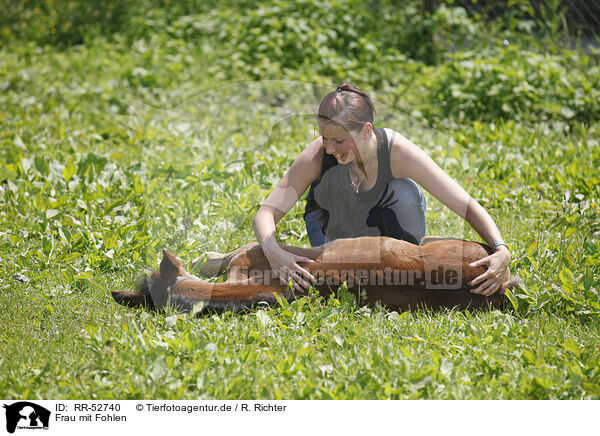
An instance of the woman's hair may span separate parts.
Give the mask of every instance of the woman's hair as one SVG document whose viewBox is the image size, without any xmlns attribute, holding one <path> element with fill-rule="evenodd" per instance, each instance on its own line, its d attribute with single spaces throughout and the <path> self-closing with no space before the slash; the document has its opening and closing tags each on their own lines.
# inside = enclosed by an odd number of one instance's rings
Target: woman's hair
<svg viewBox="0 0 600 436">
<path fill-rule="evenodd" d="M 357 131 L 367 122 L 373 123 L 375 110 L 371 101 L 367 94 L 354 86 L 348 84 L 344 84 L 327 94 L 322 100 L 318 109 L 317 120 L 318 124 L 325 123 L 338 124 L 350 131 Z"/>
</svg>

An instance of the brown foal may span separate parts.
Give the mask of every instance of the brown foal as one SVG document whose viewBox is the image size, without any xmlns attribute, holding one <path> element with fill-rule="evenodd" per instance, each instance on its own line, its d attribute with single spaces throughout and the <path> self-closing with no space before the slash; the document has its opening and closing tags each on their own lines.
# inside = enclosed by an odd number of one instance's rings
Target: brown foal
<svg viewBox="0 0 600 436">
<path fill-rule="evenodd" d="M 474 287 L 467 284 L 486 270 L 484 266 L 470 268 L 469 264 L 490 254 L 491 250 L 487 245 L 455 239 L 435 239 L 420 246 L 388 237 L 362 237 L 350 239 L 340 239 L 320 247 L 306 248 L 283 246 L 287 251 L 316 261 L 301 265 L 317 279 L 313 286 L 323 296 L 327 298 L 345 283 L 349 291 L 356 296 L 360 304 L 380 304 L 391 310 L 458 308 L 464 309 L 492 307 L 499 308 L 506 304 L 505 290 L 518 284 L 518 278 L 505 282 L 497 293 L 489 297 L 471 293 Z M 261 302 L 276 304 L 278 298 L 291 301 L 302 296 L 280 282 L 270 269 L 268 261 L 259 245 L 253 242 L 224 257 L 223 267 L 227 273 L 227 280 L 221 283 L 212 283 L 199 279 L 186 271 L 177 257 L 165 250 L 158 270 L 144 279 L 135 292 L 124 290 L 113 291 L 112 296 L 118 302 L 129 307 L 142 306 L 159 310 L 170 304 L 181 311 L 196 311 L 201 307 L 201 312 L 244 311 Z M 213 268 L 214 272 L 219 272 L 220 268 Z"/>
</svg>

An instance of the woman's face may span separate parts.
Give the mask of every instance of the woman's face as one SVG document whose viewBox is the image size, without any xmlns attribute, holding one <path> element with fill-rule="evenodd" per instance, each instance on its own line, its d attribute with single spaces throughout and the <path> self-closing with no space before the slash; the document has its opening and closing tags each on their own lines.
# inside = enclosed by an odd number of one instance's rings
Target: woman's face
<svg viewBox="0 0 600 436">
<path fill-rule="evenodd" d="M 350 132 L 342 126 L 338 124 L 330 124 L 322 123 L 320 126 L 320 130 L 323 141 L 323 146 L 326 152 L 327 153 L 334 156 L 340 164 L 347 164 L 353 161 L 358 154 L 357 141 L 359 138 L 359 132 Z"/>
</svg>

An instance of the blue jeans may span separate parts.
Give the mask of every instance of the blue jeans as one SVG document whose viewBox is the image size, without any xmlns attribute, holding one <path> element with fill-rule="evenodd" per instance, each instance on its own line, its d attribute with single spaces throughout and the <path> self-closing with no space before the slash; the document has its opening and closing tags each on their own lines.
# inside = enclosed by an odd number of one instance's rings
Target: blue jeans
<svg viewBox="0 0 600 436">
<path fill-rule="evenodd" d="M 324 245 L 325 243 L 326 236 L 322 229 L 322 225 L 320 219 L 323 213 L 321 209 L 315 209 L 304 216 L 305 221 L 308 235 L 311 246 L 314 247 Z"/>
</svg>

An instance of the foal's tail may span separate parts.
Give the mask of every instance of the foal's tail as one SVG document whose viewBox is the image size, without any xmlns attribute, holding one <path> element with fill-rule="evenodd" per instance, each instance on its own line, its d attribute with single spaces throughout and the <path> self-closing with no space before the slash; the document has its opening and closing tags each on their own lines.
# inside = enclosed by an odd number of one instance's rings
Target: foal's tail
<svg viewBox="0 0 600 436">
<path fill-rule="evenodd" d="M 522 286 L 524 283 L 522 279 L 518 276 L 512 276 L 510 280 L 502 285 L 502 290 L 512 289 L 516 287 Z"/>
</svg>

